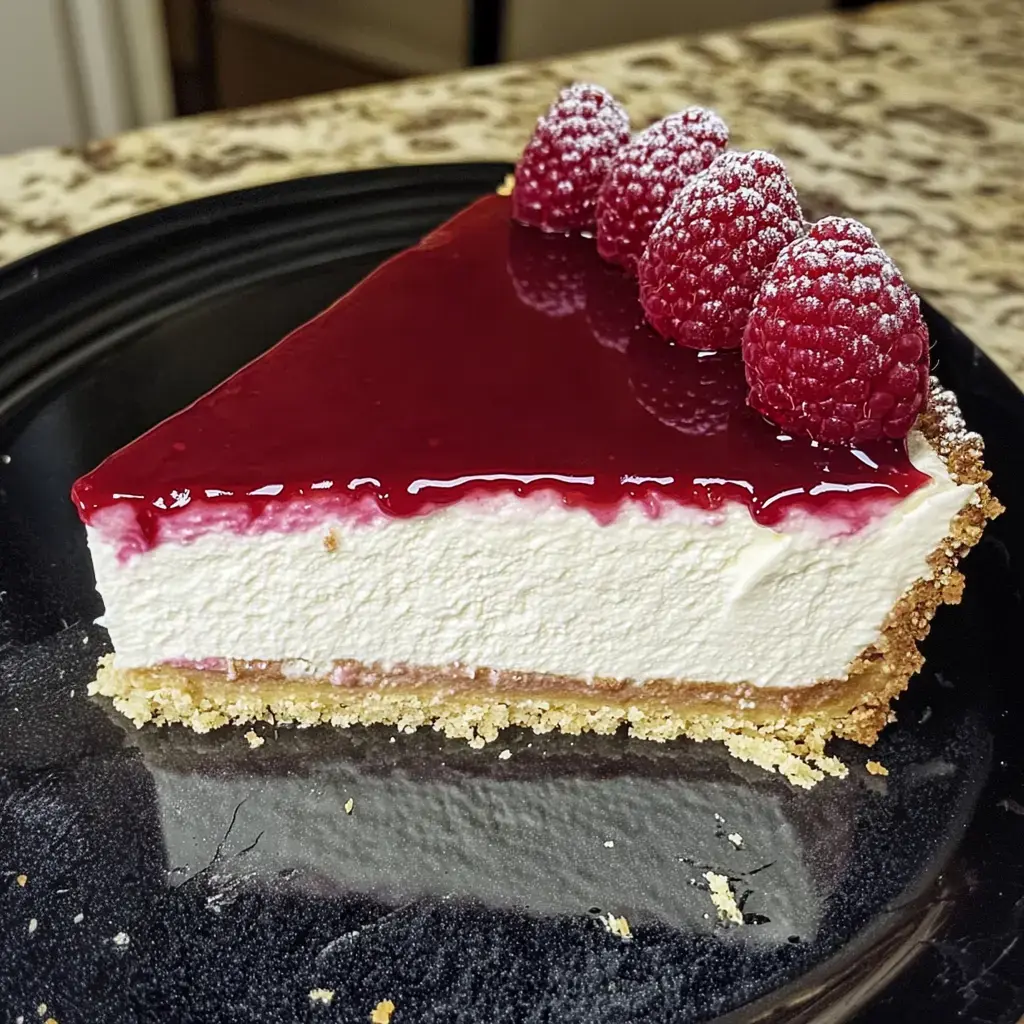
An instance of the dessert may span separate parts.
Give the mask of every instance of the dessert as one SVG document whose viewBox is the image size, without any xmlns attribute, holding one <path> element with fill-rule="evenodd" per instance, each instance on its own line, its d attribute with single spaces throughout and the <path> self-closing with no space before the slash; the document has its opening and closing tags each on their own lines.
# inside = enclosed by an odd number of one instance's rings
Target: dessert
<svg viewBox="0 0 1024 1024">
<path fill-rule="evenodd" d="M 966 431 L 952 396 L 930 381 L 917 301 L 862 226 L 830 217 L 807 233 L 778 161 L 766 154 L 724 154 L 691 179 L 679 179 L 632 275 L 600 258 L 594 239 L 562 228 L 593 222 L 625 123 L 605 93 L 578 86 L 537 130 L 546 147 L 527 147 L 512 196 L 486 196 L 389 261 L 319 316 L 185 410 L 160 424 L 76 482 L 73 496 L 85 525 L 115 655 L 105 658 L 93 687 L 136 722 L 183 722 L 200 731 L 232 722 L 391 723 L 406 731 L 428 724 L 481 745 L 509 725 L 570 731 L 628 729 L 635 737 L 722 739 L 732 752 L 805 784 L 845 769 L 824 752 L 831 735 L 872 743 L 921 659 L 916 646 L 939 603 L 958 600 L 962 581 L 955 565 L 999 508 L 987 489 L 980 438 Z M 573 184 L 580 204 L 574 209 L 551 176 L 552 147 L 581 145 L 589 157 Z M 644 305 L 652 322 L 678 324 L 674 345 L 644 322 Z M 640 296 L 672 296 L 660 321 Z M 689 273 L 694 281 L 690 305 L 678 300 Z M 802 409 L 781 427 L 764 417 Z M 682 206 L 695 196 L 706 206 L 693 217 Z"/>
</svg>

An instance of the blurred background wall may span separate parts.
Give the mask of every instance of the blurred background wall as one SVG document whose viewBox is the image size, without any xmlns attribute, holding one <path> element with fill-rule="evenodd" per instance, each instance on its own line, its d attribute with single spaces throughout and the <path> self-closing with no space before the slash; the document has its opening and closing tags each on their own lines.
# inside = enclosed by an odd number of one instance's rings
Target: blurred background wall
<svg viewBox="0 0 1024 1024">
<path fill-rule="evenodd" d="M 45 144 L 73 144 L 173 116 L 176 111 L 171 80 L 171 64 L 162 0 L 0 0 L 0 153 Z"/>
<path fill-rule="evenodd" d="M 536 58 L 678 34 L 736 27 L 752 22 L 851 4 L 851 0 L 441 0 L 0 0 L 0 153 L 43 144 L 75 144 L 181 114 L 236 107 L 402 77 L 453 70 L 471 64 Z"/>
</svg>

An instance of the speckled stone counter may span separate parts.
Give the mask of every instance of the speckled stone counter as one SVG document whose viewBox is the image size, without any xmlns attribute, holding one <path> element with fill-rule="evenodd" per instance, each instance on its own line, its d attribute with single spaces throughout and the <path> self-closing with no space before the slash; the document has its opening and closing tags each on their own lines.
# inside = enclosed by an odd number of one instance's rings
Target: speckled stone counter
<svg viewBox="0 0 1024 1024">
<path fill-rule="evenodd" d="M 1024 10 L 1019 0 L 926 2 L 882 6 L 857 16 L 829 15 L 764 25 L 738 33 L 674 39 L 529 65 L 515 65 L 345 92 L 250 110 L 178 121 L 73 150 L 36 150 L 0 159 L 0 260 L 10 261 L 73 234 L 159 206 L 217 192 L 291 177 L 397 163 L 516 158 L 536 118 L 563 82 L 579 77 L 603 83 L 627 104 L 638 126 L 692 102 L 715 107 L 730 124 L 735 146 L 768 148 L 786 158 L 808 213 L 846 212 L 870 225 L 916 287 L 964 329 L 1024 386 Z"/>
</svg>

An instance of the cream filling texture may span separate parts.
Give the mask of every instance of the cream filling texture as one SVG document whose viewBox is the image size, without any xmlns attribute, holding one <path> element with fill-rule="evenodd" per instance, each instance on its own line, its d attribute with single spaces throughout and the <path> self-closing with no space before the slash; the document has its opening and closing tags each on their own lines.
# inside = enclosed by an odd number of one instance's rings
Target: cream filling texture
<svg viewBox="0 0 1024 1024">
<path fill-rule="evenodd" d="M 876 639 L 887 613 L 912 583 L 931 574 L 926 559 L 948 533 L 952 517 L 974 497 L 975 487 L 956 484 L 923 437 L 911 434 L 911 459 L 932 481 L 853 535 L 830 535 L 815 518 L 789 522 L 781 531 L 757 525 L 744 507 L 732 505 L 714 516 L 673 504 L 654 519 L 638 506 L 628 506 L 608 525 L 548 498 L 503 498 L 484 503 L 463 502 L 417 518 L 335 523 L 304 531 L 247 535 L 213 531 L 185 544 L 165 543 L 123 562 L 98 530 L 88 530 L 95 571 L 118 667 L 142 667 L 168 661 L 219 658 L 286 661 L 298 672 L 326 676 L 337 659 L 388 664 L 483 666 L 590 678 L 611 677 L 637 681 L 671 678 L 777 687 L 806 686 L 823 679 L 842 679 L 856 656 Z"/>
</svg>

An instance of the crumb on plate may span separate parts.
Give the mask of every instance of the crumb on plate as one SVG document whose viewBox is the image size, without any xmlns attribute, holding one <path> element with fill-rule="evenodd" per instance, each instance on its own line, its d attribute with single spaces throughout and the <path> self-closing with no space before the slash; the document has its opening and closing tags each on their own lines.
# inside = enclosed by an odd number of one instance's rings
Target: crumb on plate
<svg viewBox="0 0 1024 1024">
<path fill-rule="evenodd" d="M 874 760 L 869 760 L 866 764 L 866 768 L 869 774 L 880 776 L 889 776 L 889 770 L 879 762 Z"/>
<path fill-rule="evenodd" d="M 318 1002 L 324 1005 L 330 1005 L 333 1001 L 335 994 L 333 990 L 322 988 L 315 988 L 310 990 L 309 995 L 309 1000 L 312 1004 Z"/>
<path fill-rule="evenodd" d="M 251 749 L 255 749 L 261 746 L 265 743 L 265 739 L 257 734 L 255 731 L 251 729 L 243 735 Z"/>
<path fill-rule="evenodd" d="M 16 879 L 17 884 L 21 887 L 25 887 L 29 877 L 25 874 L 19 874 Z"/>
<path fill-rule="evenodd" d="M 130 940 L 129 936 L 126 932 L 122 931 L 113 936 L 112 941 L 114 945 L 123 948 L 129 944 Z"/>
<path fill-rule="evenodd" d="M 379 1002 L 374 1008 L 370 1015 L 371 1024 L 389 1024 L 391 1017 L 395 1010 L 395 1005 L 392 1000 L 387 999 Z"/>
<path fill-rule="evenodd" d="M 711 899 L 721 920 L 737 924 L 743 924 L 743 916 L 729 883 L 727 876 L 711 871 L 706 871 L 703 877 L 708 883 Z"/>
<path fill-rule="evenodd" d="M 346 814 L 351 815 L 353 811 L 354 805 L 354 799 L 350 797 L 347 800 L 344 805 L 344 809 Z"/>
<path fill-rule="evenodd" d="M 605 928 L 609 933 L 617 936 L 624 941 L 631 941 L 633 937 L 628 921 L 624 916 L 617 916 L 609 912 L 600 918 Z"/>
<path fill-rule="evenodd" d="M 741 834 L 735 832 L 727 834 L 727 839 L 738 849 L 743 848 L 743 838 Z"/>
</svg>

